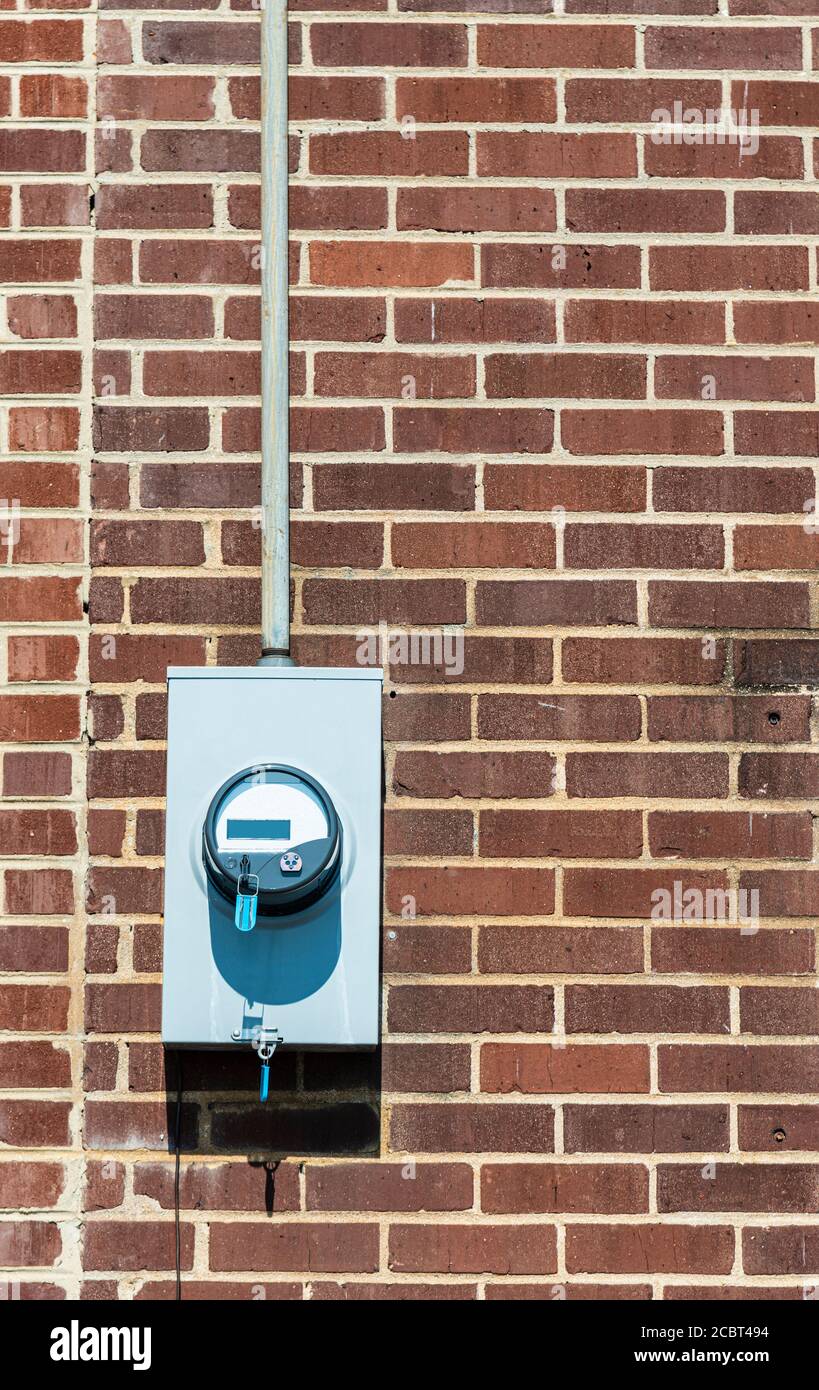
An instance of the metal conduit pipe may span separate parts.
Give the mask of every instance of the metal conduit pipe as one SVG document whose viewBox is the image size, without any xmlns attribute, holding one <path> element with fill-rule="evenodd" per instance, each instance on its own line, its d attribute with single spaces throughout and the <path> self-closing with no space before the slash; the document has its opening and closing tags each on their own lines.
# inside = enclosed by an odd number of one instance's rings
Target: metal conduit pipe
<svg viewBox="0 0 819 1390">
<path fill-rule="evenodd" d="M 288 0 L 262 0 L 261 26 L 261 237 L 262 477 L 261 481 L 262 593 L 262 653 L 258 664 L 293 665 L 290 655 L 289 468 L 288 157 Z"/>
</svg>

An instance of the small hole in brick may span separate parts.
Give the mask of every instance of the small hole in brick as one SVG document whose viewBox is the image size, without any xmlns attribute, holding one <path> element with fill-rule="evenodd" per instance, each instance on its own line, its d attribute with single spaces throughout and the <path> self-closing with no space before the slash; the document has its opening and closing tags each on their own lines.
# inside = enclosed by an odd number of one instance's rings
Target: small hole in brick
<svg viewBox="0 0 819 1390">
<path fill-rule="evenodd" d="M 768 722 L 773 726 L 779 725 L 781 718 L 779 711 L 770 711 L 768 714 Z"/>
<path fill-rule="evenodd" d="M 396 698 L 397 692 L 393 690 L 389 692 L 390 699 L 391 698 L 392 699 Z"/>
<path fill-rule="evenodd" d="M 786 1130 L 779 1128 L 773 1131 L 773 1138 L 777 1144 L 781 1144 L 786 1139 Z"/>
</svg>

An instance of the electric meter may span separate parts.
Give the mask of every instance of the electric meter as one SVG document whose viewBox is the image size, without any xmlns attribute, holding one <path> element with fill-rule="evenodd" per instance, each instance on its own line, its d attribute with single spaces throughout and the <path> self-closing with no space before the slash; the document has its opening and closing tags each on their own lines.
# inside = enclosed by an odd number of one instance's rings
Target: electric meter
<svg viewBox="0 0 819 1390">
<path fill-rule="evenodd" d="M 326 893 L 337 874 L 341 863 L 339 821 L 331 799 L 319 782 L 301 770 L 283 766 L 248 767 L 227 780 L 212 799 L 204 825 L 203 854 L 208 877 L 221 894 L 236 904 L 235 921 L 238 930 L 252 930 L 258 913 L 274 916 L 304 908 Z"/>
<path fill-rule="evenodd" d="M 281 1045 L 300 1047 L 372 1047 L 378 1040 L 381 873 L 381 671 L 368 669 L 259 668 L 169 668 L 169 688 L 162 1037 L 173 1046 L 253 1046 Z"/>
</svg>

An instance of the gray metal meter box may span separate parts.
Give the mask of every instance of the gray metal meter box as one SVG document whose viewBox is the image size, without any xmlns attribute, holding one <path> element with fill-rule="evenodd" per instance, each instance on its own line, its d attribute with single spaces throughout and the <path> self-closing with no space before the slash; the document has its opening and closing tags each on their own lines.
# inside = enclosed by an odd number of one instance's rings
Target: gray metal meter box
<svg viewBox="0 0 819 1390">
<path fill-rule="evenodd" d="M 298 1048 L 365 1048 L 378 1043 L 381 874 L 381 671 L 370 669 L 320 669 L 264 666 L 245 668 L 169 668 L 162 1037 L 168 1046 L 229 1047 L 267 1040 Z"/>
</svg>

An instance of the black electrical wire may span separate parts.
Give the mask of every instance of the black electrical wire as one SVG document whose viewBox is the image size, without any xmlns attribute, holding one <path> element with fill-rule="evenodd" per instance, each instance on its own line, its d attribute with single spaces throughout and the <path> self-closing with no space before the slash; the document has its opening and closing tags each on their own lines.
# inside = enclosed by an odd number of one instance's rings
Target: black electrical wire
<svg viewBox="0 0 819 1390">
<path fill-rule="evenodd" d="M 176 1050 L 177 1089 L 175 1123 L 175 1167 L 174 1190 L 175 1225 L 175 1301 L 182 1301 L 181 1269 L 181 1235 L 180 1212 L 180 1175 L 181 1153 L 181 1128 L 183 1081 L 182 1058 L 181 1050 Z"/>
</svg>

